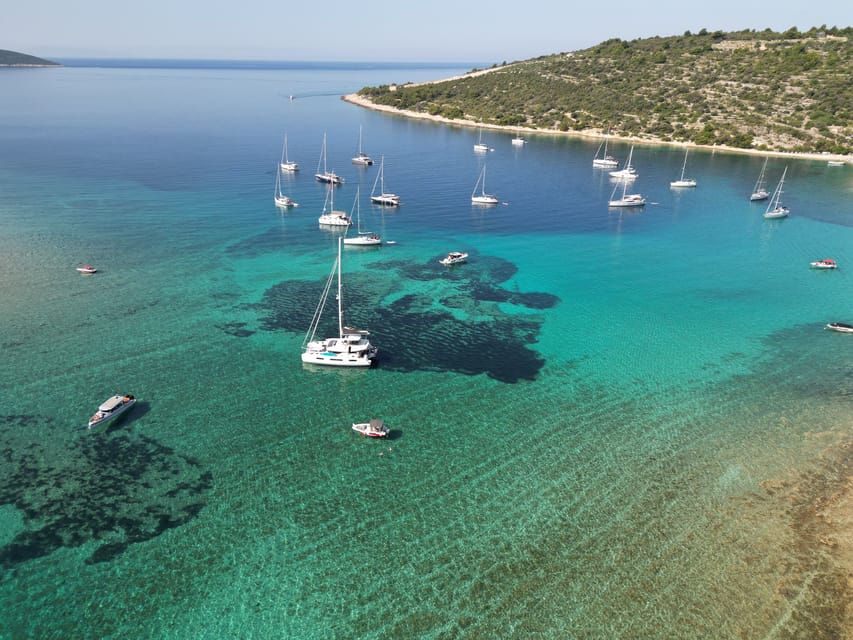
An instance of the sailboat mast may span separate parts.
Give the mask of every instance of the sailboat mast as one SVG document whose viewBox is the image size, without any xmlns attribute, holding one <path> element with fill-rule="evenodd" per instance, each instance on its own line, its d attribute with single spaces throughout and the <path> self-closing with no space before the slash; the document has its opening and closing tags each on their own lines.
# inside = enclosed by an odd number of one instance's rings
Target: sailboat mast
<svg viewBox="0 0 853 640">
<path fill-rule="evenodd" d="M 342 293 L 342 286 L 341 273 L 342 269 L 341 258 L 342 237 L 339 237 L 338 258 L 337 262 L 338 278 L 338 290 L 337 294 L 339 327 L 339 335 L 342 339 L 344 334 L 343 327 Z"/>
</svg>

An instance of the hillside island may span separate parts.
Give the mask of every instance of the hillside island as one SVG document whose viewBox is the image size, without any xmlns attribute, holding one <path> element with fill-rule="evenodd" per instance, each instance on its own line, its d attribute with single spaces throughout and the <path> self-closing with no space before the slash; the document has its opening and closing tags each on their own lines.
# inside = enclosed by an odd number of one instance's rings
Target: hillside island
<svg viewBox="0 0 853 640">
<path fill-rule="evenodd" d="M 585 50 L 542 56 L 534 59 L 473 70 L 462 76 L 429 82 L 367 87 L 342 99 L 367 108 L 463 126 L 502 129 L 529 133 L 571 135 L 600 138 L 606 135 L 634 143 L 694 145 L 736 152 L 853 161 L 853 85 L 849 81 L 853 60 L 853 28 L 821 27 L 802 32 L 794 27 L 783 33 L 770 31 L 707 32 L 624 41 L 615 38 Z"/>
<path fill-rule="evenodd" d="M 0 49 L 0 67 L 53 67 L 62 66 L 62 64 L 34 56 L 9 50 L 4 50 Z"/>
</svg>

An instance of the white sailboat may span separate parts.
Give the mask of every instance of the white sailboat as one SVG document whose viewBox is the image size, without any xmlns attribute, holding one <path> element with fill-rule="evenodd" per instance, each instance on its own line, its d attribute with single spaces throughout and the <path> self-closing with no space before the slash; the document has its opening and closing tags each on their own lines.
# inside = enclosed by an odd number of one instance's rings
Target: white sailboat
<svg viewBox="0 0 853 640">
<path fill-rule="evenodd" d="M 513 146 L 523 146 L 526 142 L 525 138 L 521 134 L 520 130 L 517 130 L 516 135 L 511 142 Z"/>
<path fill-rule="evenodd" d="M 324 289 L 310 326 L 303 343 L 302 363 L 350 367 L 370 367 L 379 350 L 366 339 L 370 332 L 345 326 L 343 318 L 342 279 L 341 275 L 342 267 L 341 255 L 342 238 L 339 238 L 337 258 Z M 337 279 L 338 336 L 319 340 L 314 340 L 327 299 L 336 275 Z"/>
<path fill-rule="evenodd" d="M 328 171 L 326 164 L 326 134 L 324 134 L 320 160 L 318 162 L 317 172 L 314 177 L 319 181 L 330 184 L 340 184 L 344 181 L 332 171 Z"/>
<path fill-rule="evenodd" d="M 334 210 L 334 185 L 329 184 L 324 205 L 323 210 L 318 220 L 319 224 L 325 226 L 348 227 L 352 224 L 352 220 L 344 211 Z"/>
<path fill-rule="evenodd" d="M 646 198 L 639 194 L 627 194 L 626 192 L 629 181 L 621 180 L 622 190 L 621 197 L 615 198 L 616 191 L 620 185 L 618 182 L 614 187 L 609 200 L 609 207 L 634 207 L 643 206 L 646 202 Z"/>
<path fill-rule="evenodd" d="M 283 147 L 282 158 L 280 162 L 280 167 L 282 171 L 291 173 L 299 171 L 299 166 L 297 162 L 291 161 L 288 159 L 287 144 L 287 134 L 285 134 L 284 139 Z"/>
<path fill-rule="evenodd" d="M 618 167 L 618 161 L 612 156 L 607 154 L 607 148 L 609 135 L 609 131 L 605 136 L 604 141 L 600 144 L 592 163 L 594 167 L 607 168 Z"/>
<path fill-rule="evenodd" d="M 683 187 L 696 187 L 697 183 L 695 179 L 689 178 L 685 178 L 685 172 L 688 152 L 687 148 L 685 151 L 685 155 L 680 178 L 678 180 L 670 182 L 670 186 L 678 188 Z"/>
<path fill-rule="evenodd" d="M 363 151 L 362 146 L 362 128 L 360 125 L 359 130 L 359 139 L 357 152 L 356 156 L 352 158 L 352 163 L 357 165 L 368 166 L 373 165 L 374 161 L 370 158 L 368 154 Z"/>
<path fill-rule="evenodd" d="M 770 195 L 766 188 L 766 180 L 765 175 L 768 158 L 765 158 L 763 166 L 757 181 L 754 187 L 753 192 L 750 197 L 750 201 L 759 201 L 767 199 Z"/>
<path fill-rule="evenodd" d="M 482 128 L 479 131 L 479 137 L 478 141 L 474 146 L 474 151 L 480 153 L 484 153 L 489 151 L 489 146 L 482 142 Z"/>
<path fill-rule="evenodd" d="M 486 205 L 493 205 L 498 203 L 499 201 L 496 195 L 492 194 L 487 194 L 485 191 L 485 180 L 486 166 L 484 165 L 473 190 L 471 200 L 473 204 Z M 479 187 L 481 193 L 477 193 Z"/>
<path fill-rule="evenodd" d="M 633 146 L 630 149 L 628 158 L 623 168 L 619 170 L 609 172 L 610 176 L 623 180 L 632 180 L 637 179 L 638 175 L 632 164 Z"/>
<path fill-rule="evenodd" d="M 787 166 L 786 166 L 764 214 L 764 218 L 769 219 L 775 219 L 787 217 L 791 211 L 787 207 L 783 206 L 780 201 L 783 190 L 784 182 L 787 170 Z"/>
<path fill-rule="evenodd" d="M 345 237 L 343 241 L 344 245 L 361 246 L 377 246 L 381 245 L 381 237 L 376 233 L 368 231 L 362 231 L 360 227 L 360 188 L 358 188 L 353 206 L 356 210 L 357 230 L 357 235 L 354 237 Z M 353 216 L 351 212 L 350 218 Z"/>
<path fill-rule="evenodd" d="M 386 193 L 384 185 L 384 156 L 381 156 L 380 167 L 371 192 L 370 199 L 372 203 L 379 204 L 385 206 L 398 206 L 400 203 L 400 196 L 392 193 Z M 379 193 L 376 193 L 377 184 L 379 187 Z"/>
<path fill-rule="evenodd" d="M 289 197 L 283 194 L 281 190 L 281 166 L 280 163 L 276 170 L 276 177 L 274 197 L 275 205 L 280 208 L 291 208 L 299 205 Z"/>
</svg>

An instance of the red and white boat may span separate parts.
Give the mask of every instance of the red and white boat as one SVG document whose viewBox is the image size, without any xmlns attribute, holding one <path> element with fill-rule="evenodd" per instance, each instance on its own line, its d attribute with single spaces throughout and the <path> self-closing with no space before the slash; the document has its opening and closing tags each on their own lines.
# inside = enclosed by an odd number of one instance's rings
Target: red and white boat
<svg viewBox="0 0 853 640">
<path fill-rule="evenodd" d="M 810 263 L 812 268 L 821 269 L 837 269 L 837 262 L 833 259 L 823 259 L 816 261 Z"/>
<path fill-rule="evenodd" d="M 384 425 L 384 421 L 381 419 L 372 419 L 366 423 L 352 423 L 352 429 L 369 437 L 386 437 L 390 430 Z"/>
<path fill-rule="evenodd" d="M 83 274 L 93 274 L 97 272 L 96 268 L 88 264 L 84 264 L 83 266 L 76 269 L 77 271 Z"/>
</svg>

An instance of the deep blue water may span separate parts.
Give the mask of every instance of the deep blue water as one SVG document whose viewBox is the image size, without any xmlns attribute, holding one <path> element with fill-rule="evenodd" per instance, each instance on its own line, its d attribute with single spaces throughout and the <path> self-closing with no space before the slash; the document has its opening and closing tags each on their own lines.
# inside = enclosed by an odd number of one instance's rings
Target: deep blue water
<svg viewBox="0 0 853 640">
<path fill-rule="evenodd" d="M 682 148 L 636 146 L 637 190 L 649 198 L 642 210 L 608 210 L 612 180 L 590 164 L 599 141 L 530 133 L 522 149 L 509 144 L 514 132 L 482 131 L 490 153 L 473 153 L 479 131 L 363 110 L 338 98 L 363 86 L 427 80 L 461 74 L 474 66 L 66 60 L 63 68 L 3 71 L 0 122 L 0 471 L 0 637 L 242 637 L 343 638 L 536 637 L 561 638 L 784 637 L 802 630 L 797 612 L 840 596 L 825 586 L 840 566 L 790 513 L 836 490 L 850 437 L 853 339 L 823 329 L 830 320 L 852 321 L 853 168 L 794 158 L 769 159 L 771 187 L 787 164 L 787 220 L 767 222 L 747 199 L 764 158 L 692 149 L 687 163 L 697 189 L 672 191 L 684 157 Z M 369 329 L 382 355 L 372 371 L 303 368 L 299 348 L 335 256 L 337 236 L 316 224 L 327 194 L 313 178 L 325 134 L 329 165 L 347 180 L 335 193 L 335 208 L 354 211 L 359 190 L 362 225 L 397 244 L 344 252 L 346 318 Z M 130 413 L 99 433 L 83 428 L 96 406 L 113 393 L 132 393 L 141 400 Z M 284 135 L 301 171 L 282 182 L 299 207 L 282 213 L 273 204 L 274 173 Z M 397 210 L 368 204 L 382 156 L 387 189 L 403 196 Z M 394 431 L 387 442 L 366 441 L 349 424 L 381 415 Z M 497 207 L 472 207 L 469 197 L 484 162 Z M 437 262 L 450 249 L 470 252 L 468 264 L 448 270 Z M 353 166 L 360 126 L 374 167 Z M 840 262 L 836 272 L 815 272 L 808 262 L 827 256 Z M 74 268 L 88 261 L 99 274 L 82 278 Z M 629 145 L 611 141 L 611 153 L 625 159 Z M 829 634 L 833 621 L 819 617 L 812 627 Z"/>
</svg>

